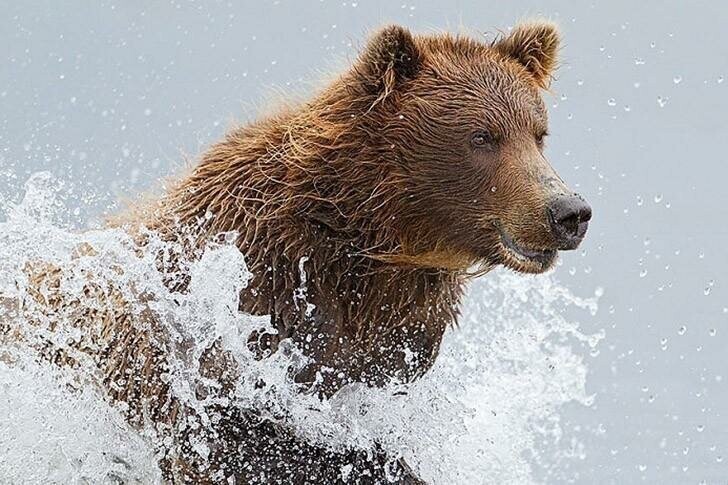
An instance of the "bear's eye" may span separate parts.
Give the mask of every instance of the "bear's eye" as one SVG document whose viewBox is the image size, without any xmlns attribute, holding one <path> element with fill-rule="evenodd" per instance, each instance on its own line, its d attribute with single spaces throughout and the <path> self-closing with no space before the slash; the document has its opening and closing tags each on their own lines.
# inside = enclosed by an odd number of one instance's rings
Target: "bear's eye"
<svg viewBox="0 0 728 485">
<path fill-rule="evenodd" d="M 484 132 L 477 132 L 472 135 L 471 139 L 471 143 L 473 147 L 480 148 L 492 148 L 495 142 L 494 137 Z"/>
<path fill-rule="evenodd" d="M 540 132 L 542 133 L 537 133 L 535 136 L 536 143 L 539 148 L 543 148 L 545 142 L 545 138 L 548 136 L 548 132 Z"/>
</svg>

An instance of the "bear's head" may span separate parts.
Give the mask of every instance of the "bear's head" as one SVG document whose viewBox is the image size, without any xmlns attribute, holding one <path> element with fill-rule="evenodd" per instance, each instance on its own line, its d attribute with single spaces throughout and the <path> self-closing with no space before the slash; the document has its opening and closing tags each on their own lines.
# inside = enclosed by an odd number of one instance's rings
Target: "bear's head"
<svg viewBox="0 0 728 485">
<path fill-rule="evenodd" d="M 478 264 L 488 267 L 501 264 L 521 272 L 539 273 L 553 266 L 558 250 L 576 249 L 585 234 L 592 211 L 583 198 L 569 189 L 544 157 L 544 141 L 548 133 L 547 111 L 540 92 L 548 87 L 555 65 L 560 36 L 555 26 L 543 20 L 517 25 L 509 34 L 488 43 L 444 34 L 415 36 L 400 25 L 384 28 L 372 37 L 354 67 L 357 79 L 372 97 L 370 115 L 377 118 L 376 136 L 381 139 L 382 159 L 386 158 L 403 198 L 398 219 L 403 254 L 388 258 L 415 265 L 463 269 Z"/>
</svg>

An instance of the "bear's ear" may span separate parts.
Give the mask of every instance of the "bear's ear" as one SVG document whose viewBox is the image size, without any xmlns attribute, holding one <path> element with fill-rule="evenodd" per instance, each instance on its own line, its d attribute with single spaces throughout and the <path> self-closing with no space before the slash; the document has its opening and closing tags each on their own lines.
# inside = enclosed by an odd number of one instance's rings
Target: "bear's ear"
<svg viewBox="0 0 728 485">
<path fill-rule="evenodd" d="M 357 66 L 357 70 L 362 81 L 370 92 L 374 92 L 384 97 L 396 88 L 397 84 L 414 77 L 419 69 L 422 62 L 422 55 L 410 31 L 403 27 L 396 25 L 391 25 L 381 29 L 371 37 L 361 55 Z"/>
<path fill-rule="evenodd" d="M 548 88 L 552 75 L 557 63 L 557 53 L 560 43 L 560 35 L 557 27 L 554 23 L 544 20 L 536 20 L 517 25 L 508 35 L 492 44 L 495 49 L 505 55 L 515 59 L 525 67 L 541 88 Z"/>
</svg>

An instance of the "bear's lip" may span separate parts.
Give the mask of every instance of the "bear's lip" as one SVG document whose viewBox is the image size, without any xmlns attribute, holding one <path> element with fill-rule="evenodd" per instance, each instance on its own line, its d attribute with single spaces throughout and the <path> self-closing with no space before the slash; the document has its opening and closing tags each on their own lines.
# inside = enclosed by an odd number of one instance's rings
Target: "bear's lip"
<svg viewBox="0 0 728 485">
<path fill-rule="evenodd" d="M 558 252 L 554 249 L 547 249 L 539 250 L 524 247 L 516 242 L 503 228 L 500 224 L 496 224 L 500 237 L 500 245 L 504 254 L 504 264 L 518 271 L 527 272 L 541 272 L 545 271 L 551 267 L 555 260 Z"/>
</svg>

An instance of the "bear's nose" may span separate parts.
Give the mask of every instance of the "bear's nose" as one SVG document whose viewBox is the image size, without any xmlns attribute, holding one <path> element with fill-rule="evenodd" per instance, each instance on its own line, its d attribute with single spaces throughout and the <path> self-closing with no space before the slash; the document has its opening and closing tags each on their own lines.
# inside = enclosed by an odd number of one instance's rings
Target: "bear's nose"
<svg viewBox="0 0 728 485">
<path fill-rule="evenodd" d="M 563 250 L 575 249 L 583 239 L 587 231 L 588 223 L 592 216 L 592 212 L 591 208 L 584 198 L 577 194 L 559 196 L 553 199 L 548 207 L 550 221 L 552 232 L 558 244 L 558 249 Z"/>
</svg>

